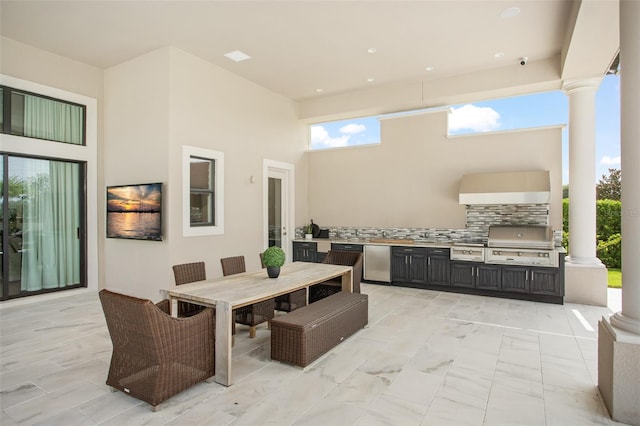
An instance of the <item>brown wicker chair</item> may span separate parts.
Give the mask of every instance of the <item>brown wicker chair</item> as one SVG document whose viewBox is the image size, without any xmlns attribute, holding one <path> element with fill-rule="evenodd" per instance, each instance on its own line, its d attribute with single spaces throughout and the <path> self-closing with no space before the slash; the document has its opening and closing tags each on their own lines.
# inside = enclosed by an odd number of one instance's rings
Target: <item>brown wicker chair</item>
<svg viewBox="0 0 640 426">
<path fill-rule="evenodd" d="M 250 327 L 250 338 L 254 338 L 256 333 L 255 326 L 261 323 L 267 322 L 274 318 L 275 299 L 270 299 L 240 308 L 234 310 L 235 323 L 246 325 Z M 221 264 L 224 277 L 225 276 L 246 272 L 244 256 L 236 256 L 221 259 Z"/>
<path fill-rule="evenodd" d="M 275 310 L 287 312 L 291 312 L 301 307 L 306 306 L 307 302 L 307 292 L 306 288 L 283 295 L 275 297 Z M 263 261 L 263 253 L 260 253 L 260 257 L 261 263 L 262 268 L 267 268 Z"/>
<path fill-rule="evenodd" d="M 215 375 L 215 315 L 213 308 L 208 308 L 188 318 L 173 318 L 168 313 L 169 302 L 165 299 L 156 306 L 149 300 L 141 299 L 101 289 L 99 295 L 113 346 L 111 361 L 106 384 L 152 405 L 155 412 L 159 408 L 159 404 L 193 385 Z"/>
<path fill-rule="evenodd" d="M 180 264 L 172 266 L 176 285 L 180 285 L 200 281 L 206 280 L 205 262 L 194 262 L 192 263 Z M 191 316 L 203 310 L 205 308 L 199 305 L 178 301 L 178 316 L 183 317 Z"/>
<path fill-rule="evenodd" d="M 363 264 L 363 255 L 359 252 L 330 250 L 322 263 L 350 266 L 353 266 L 353 287 L 352 291 L 355 293 L 360 293 L 360 283 L 362 278 Z M 309 303 L 312 303 L 342 290 L 341 277 L 340 277 L 309 287 Z"/>
</svg>

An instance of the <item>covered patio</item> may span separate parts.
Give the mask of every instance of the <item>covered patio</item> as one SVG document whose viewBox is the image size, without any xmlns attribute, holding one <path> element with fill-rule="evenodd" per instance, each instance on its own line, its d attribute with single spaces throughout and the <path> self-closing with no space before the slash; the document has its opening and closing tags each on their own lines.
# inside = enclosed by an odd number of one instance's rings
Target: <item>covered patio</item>
<svg viewBox="0 0 640 426">
<path fill-rule="evenodd" d="M 43 298 L 36 303 L 12 302 L 0 308 L 1 338 L 0 367 L 2 414 L 0 421 L 5 426 L 22 424 L 109 425 L 135 424 L 216 425 L 230 424 L 367 425 L 377 424 L 472 425 L 516 424 L 613 425 L 597 389 L 597 322 L 619 309 L 576 304 L 557 305 L 367 284 L 362 284 L 362 292 L 369 294 L 369 325 L 304 369 L 270 360 L 270 332 L 265 325 L 258 327 L 256 339 L 249 339 L 246 332 L 238 333 L 233 353 L 238 382 L 230 387 L 203 382 L 166 401 L 156 413 L 149 405 L 121 392 L 112 393 L 104 383 L 111 354 L 111 344 L 97 294 L 77 289 L 71 297 Z M 619 290 L 608 299 L 619 304 Z"/>
</svg>

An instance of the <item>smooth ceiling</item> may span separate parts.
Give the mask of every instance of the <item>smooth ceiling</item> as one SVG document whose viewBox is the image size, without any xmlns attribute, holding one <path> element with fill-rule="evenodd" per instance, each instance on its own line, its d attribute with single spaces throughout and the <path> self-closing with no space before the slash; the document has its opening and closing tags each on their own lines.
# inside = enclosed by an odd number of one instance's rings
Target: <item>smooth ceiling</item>
<svg viewBox="0 0 640 426">
<path fill-rule="evenodd" d="M 518 64 L 520 57 L 527 56 L 531 62 L 560 56 L 570 43 L 579 3 L 564 0 L 504 1 L 456 0 L 434 1 L 73 1 L 1 1 L 1 35 L 103 69 L 108 68 L 163 46 L 171 45 L 191 53 L 291 99 L 300 100 L 399 82 L 424 81 Z M 253 59 L 236 63 L 224 57 L 224 53 L 237 49 L 249 54 Z M 521 13 L 511 18 L 501 18 L 501 12 L 516 5 Z M 376 54 L 367 53 L 368 48 L 376 48 Z"/>
</svg>

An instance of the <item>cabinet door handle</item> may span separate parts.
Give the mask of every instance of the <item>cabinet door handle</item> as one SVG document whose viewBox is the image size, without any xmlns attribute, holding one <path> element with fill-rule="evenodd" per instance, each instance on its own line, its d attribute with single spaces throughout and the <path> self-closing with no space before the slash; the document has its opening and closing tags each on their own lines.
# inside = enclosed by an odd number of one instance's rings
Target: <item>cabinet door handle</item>
<svg viewBox="0 0 640 426">
<path fill-rule="evenodd" d="M 535 271 L 531 271 L 531 281 L 534 281 L 534 277 Z"/>
<path fill-rule="evenodd" d="M 430 265 L 431 264 L 430 257 L 428 257 L 428 265 Z"/>
<path fill-rule="evenodd" d="M 409 257 L 409 263 L 411 266 L 412 262 L 412 257 Z"/>
</svg>

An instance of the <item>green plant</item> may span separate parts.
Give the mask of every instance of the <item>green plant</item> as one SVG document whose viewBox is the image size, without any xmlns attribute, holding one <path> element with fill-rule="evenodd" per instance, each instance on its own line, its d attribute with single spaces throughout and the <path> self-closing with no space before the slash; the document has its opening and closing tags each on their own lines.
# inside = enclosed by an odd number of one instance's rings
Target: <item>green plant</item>
<svg viewBox="0 0 640 426">
<path fill-rule="evenodd" d="M 285 264 L 285 253 L 279 246 L 273 246 L 266 249 L 263 255 L 263 262 L 265 266 L 270 267 L 279 267 Z"/>
<path fill-rule="evenodd" d="M 312 223 L 305 226 L 305 233 L 308 234 L 312 234 L 313 232 L 313 225 Z"/>
<path fill-rule="evenodd" d="M 606 241 L 598 241 L 596 249 L 597 256 L 607 267 L 614 268 L 621 268 L 621 234 L 615 234 L 610 236 Z"/>
</svg>

